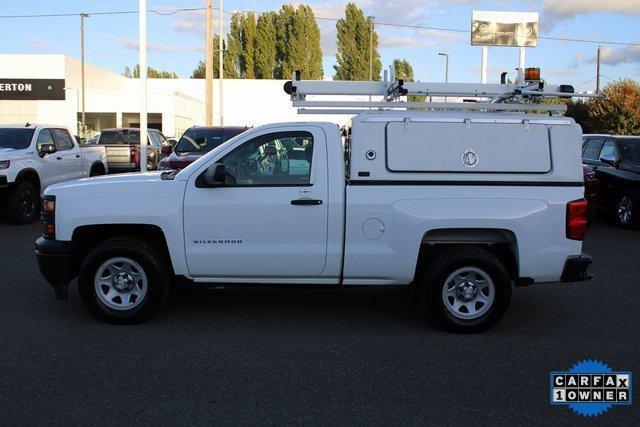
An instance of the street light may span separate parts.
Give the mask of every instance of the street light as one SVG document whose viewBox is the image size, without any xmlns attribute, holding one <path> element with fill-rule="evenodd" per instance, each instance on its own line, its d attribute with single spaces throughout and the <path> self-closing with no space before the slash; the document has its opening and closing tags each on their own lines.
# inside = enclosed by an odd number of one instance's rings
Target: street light
<svg viewBox="0 0 640 427">
<path fill-rule="evenodd" d="M 444 56 L 445 58 L 445 83 L 448 83 L 448 79 L 449 59 L 449 54 L 447 53 L 438 53 L 439 56 Z M 445 97 L 443 102 L 447 102 L 447 97 Z"/>
</svg>

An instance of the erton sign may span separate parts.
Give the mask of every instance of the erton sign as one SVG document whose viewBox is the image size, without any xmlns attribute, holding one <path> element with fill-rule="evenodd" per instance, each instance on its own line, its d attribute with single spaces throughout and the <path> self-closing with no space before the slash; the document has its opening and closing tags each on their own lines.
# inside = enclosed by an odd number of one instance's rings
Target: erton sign
<svg viewBox="0 0 640 427">
<path fill-rule="evenodd" d="M 65 100 L 65 79 L 0 79 L 0 100 Z"/>
<path fill-rule="evenodd" d="M 538 13 L 514 12 L 506 12 L 474 11 L 472 16 L 471 45 L 490 46 L 533 47 L 537 46 L 538 34 Z"/>
</svg>

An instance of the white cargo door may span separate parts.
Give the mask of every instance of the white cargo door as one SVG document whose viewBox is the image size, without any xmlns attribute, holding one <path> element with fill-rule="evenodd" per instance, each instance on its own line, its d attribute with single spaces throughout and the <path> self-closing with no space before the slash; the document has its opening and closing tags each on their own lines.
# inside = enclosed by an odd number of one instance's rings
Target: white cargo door
<svg viewBox="0 0 640 427">
<path fill-rule="evenodd" d="M 548 173 L 551 168 L 551 162 L 548 130 L 545 124 L 504 123 L 447 123 L 410 121 L 412 122 L 388 122 L 386 135 L 387 167 L 393 172 L 493 173 Z"/>
</svg>

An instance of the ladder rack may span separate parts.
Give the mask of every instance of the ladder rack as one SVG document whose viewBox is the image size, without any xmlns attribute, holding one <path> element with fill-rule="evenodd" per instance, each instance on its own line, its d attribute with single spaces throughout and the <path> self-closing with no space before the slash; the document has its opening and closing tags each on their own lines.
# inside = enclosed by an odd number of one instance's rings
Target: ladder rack
<svg viewBox="0 0 640 427">
<path fill-rule="evenodd" d="M 548 85 L 540 80 L 525 80 L 523 73 L 519 72 L 517 81 L 512 84 L 489 84 L 422 82 L 406 82 L 402 79 L 396 79 L 391 66 L 388 74 L 385 70 L 383 81 L 333 81 L 301 80 L 299 71 L 294 71 L 292 80 L 285 83 L 284 88 L 285 92 L 290 95 L 293 107 L 298 108 L 298 114 L 354 114 L 374 110 L 414 109 L 484 111 L 508 111 L 558 113 L 566 111 L 565 104 L 544 104 L 543 99 L 580 97 L 585 98 L 602 98 L 602 95 L 581 93 L 575 93 L 573 86 L 567 85 Z M 426 100 L 432 97 L 445 98 L 462 98 L 462 102 L 431 102 Z M 325 98 L 338 96 L 357 97 L 369 96 L 369 100 L 338 100 Z M 425 101 L 407 101 L 401 98 L 410 96 L 424 97 Z"/>
</svg>

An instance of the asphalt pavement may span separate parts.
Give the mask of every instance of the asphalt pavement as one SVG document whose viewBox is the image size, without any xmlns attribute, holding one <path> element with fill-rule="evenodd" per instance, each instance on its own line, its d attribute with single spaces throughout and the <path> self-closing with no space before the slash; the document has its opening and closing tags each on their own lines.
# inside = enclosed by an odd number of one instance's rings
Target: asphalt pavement
<svg viewBox="0 0 640 427">
<path fill-rule="evenodd" d="M 41 277 L 33 253 L 33 242 L 41 230 L 38 224 L 19 227 L 0 223 L 0 424 L 214 424 L 329 424 L 527 424 L 576 423 L 584 420 L 568 408 L 549 405 L 549 372 L 567 369 L 583 359 L 600 359 L 616 370 L 629 370 L 636 374 L 632 407 L 612 407 L 598 422 L 640 425 L 640 330 L 640 231 L 624 231 L 602 221 L 590 228 L 584 250 L 596 258 L 592 270 L 597 277 L 589 283 L 545 284 L 515 289 L 509 311 L 497 326 L 478 335 L 458 335 L 444 332 L 415 312 L 405 289 L 375 288 L 339 290 L 266 288 L 258 287 L 180 291 L 148 322 L 134 326 L 116 326 L 98 322 L 83 308 L 74 282 L 68 302 L 56 301 L 52 290 Z"/>
</svg>

